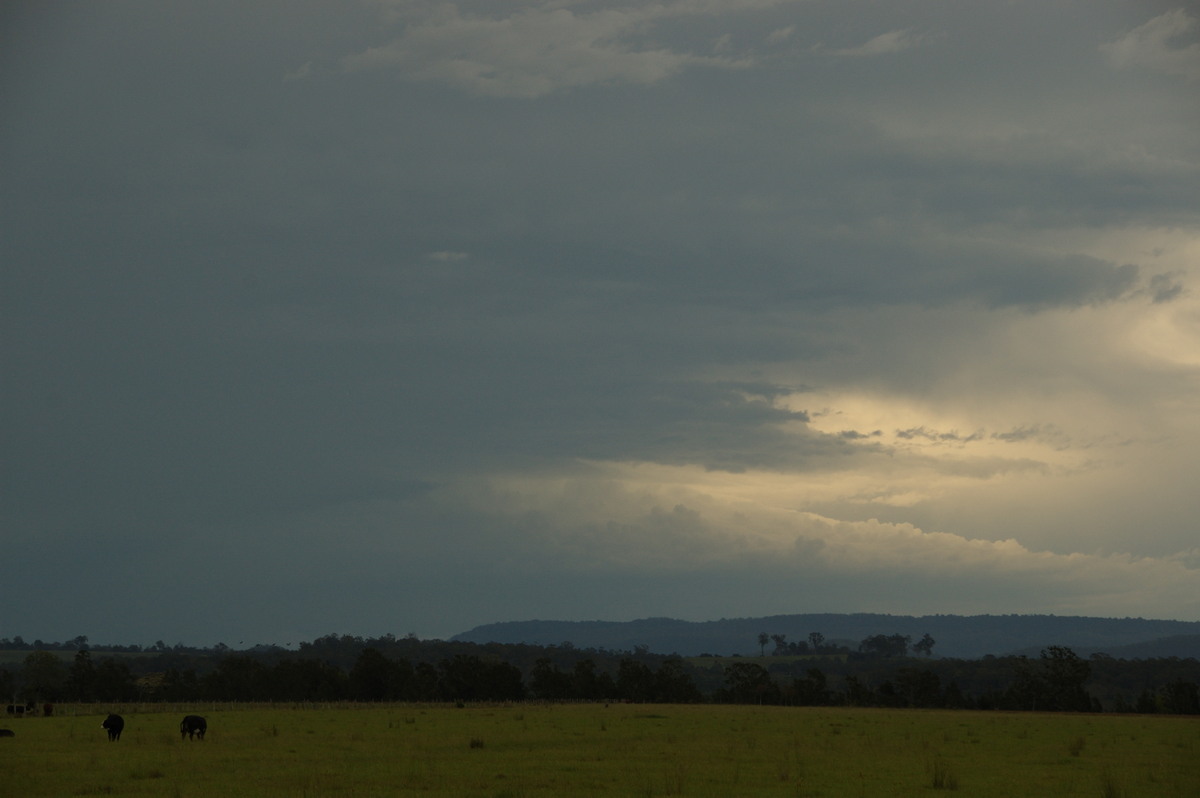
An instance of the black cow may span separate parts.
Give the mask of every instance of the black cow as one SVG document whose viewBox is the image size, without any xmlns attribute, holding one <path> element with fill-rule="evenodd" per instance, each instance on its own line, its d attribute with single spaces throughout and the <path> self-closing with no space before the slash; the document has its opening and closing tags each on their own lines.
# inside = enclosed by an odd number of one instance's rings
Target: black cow
<svg viewBox="0 0 1200 798">
<path fill-rule="evenodd" d="M 181 739 L 186 737 L 192 740 L 193 736 L 203 740 L 207 729 L 207 723 L 204 717 L 193 715 L 186 715 L 180 723 Z"/>
<path fill-rule="evenodd" d="M 9 729 L 0 729 L 0 737 L 15 737 L 15 733 Z"/>
<path fill-rule="evenodd" d="M 107 730 L 109 741 L 119 741 L 124 725 L 124 721 L 121 716 L 114 714 L 109 714 L 106 719 L 102 722 L 101 727 Z"/>
</svg>

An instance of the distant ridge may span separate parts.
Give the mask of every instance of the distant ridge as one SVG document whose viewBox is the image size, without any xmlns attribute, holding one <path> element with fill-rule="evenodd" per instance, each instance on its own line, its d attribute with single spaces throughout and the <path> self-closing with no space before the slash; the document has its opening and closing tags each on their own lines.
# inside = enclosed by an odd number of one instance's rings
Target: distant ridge
<svg viewBox="0 0 1200 798">
<path fill-rule="evenodd" d="M 1115 658 L 1122 659 L 1142 659 L 1175 657 L 1184 658 L 1200 659 L 1200 635 L 1194 634 L 1160 638 L 1126 646 L 1110 647 L 1103 652 Z"/>
<path fill-rule="evenodd" d="M 1125 658 L 1200 656 L 1200 622 L 1045 615 L 911 616 L 861 613 L 857 614 L 799 614 L 693 622 L 667 618 L 650 618 L 628 621 L 516 621 L 481 625 L 451 638 L 456 641 L 483 643 L 526 643 L 547 645 L 569 643 L 575 647 L 624 651 L 644 647 L 653 653 L 695 656 L 702 654 L 735 655 L 758 655 L 758 634 L 785 635 L 788 642 L 806 641 L 811 632 L 820 632 L 828 641 L 856 647 L 861 640 L 873 635 L 909 635 L 915 643 L 927 632 L 935 639 L 934 656 L 966 658 L 1034 652 L 1051 645 L 1067 646 L 1084 656 L 1100 652 Z M 775 643 L 767 643 L 768 654 Z"/>
</svg>

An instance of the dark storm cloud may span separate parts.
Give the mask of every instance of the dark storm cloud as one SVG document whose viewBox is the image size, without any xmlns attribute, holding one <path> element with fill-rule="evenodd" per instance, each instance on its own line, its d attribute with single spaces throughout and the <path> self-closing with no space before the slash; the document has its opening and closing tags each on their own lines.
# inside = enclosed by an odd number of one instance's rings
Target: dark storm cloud
<svg viewBox="0 0 1200 798">
<path fill-rule="evenodd" d="M 943 387 L 1012 322 L 1153 303 L 1182 309 L 1191 277 L 1178 258 L 1079 246 L 1080 230 L 1193 229 L 1198 190 L 1194 110 L 1180 101 L 1190 45 L 1158 34 L 1190 30 L 1178 14 L 1143 30 L 1169 6 L 904 2 L 853 15 L 836 3 L 681 0 L 665 3 L 370 3 L 333 8 L 321 3 L 14 3 L 0 11 L 0 213 L 3 219 L 3 525 L 20 539 L 19 556 L 71 562 L 72 541 L 89 541 L 71 574 L 109 558 L 131 573 L 189 561 L 217 570 L 240 601 L 255 594 L 255 580 L 288 592 L 321 574 L 364 574 L 356 589 L 366 603 L 388 584 L 386 561 L 404 560 L 404 575 L 425 584 L 463 549 L 537 551 L 488 537 L 501 509 L 461 510 L 443 496 L 498 475 L 574 473 L 583 461 L 698 470 L 714 478 L 765 471 L 814 484 L 893 457 L 880 429 L 911 443 L 983 428 L 1009 447 L 1047 441 L 1040 416 L 969 426 L 870 419 L 828 430 L 819 425 L 818 393 Z M 721 527 L 671 510 L 620 526 L 661 532 L 663 516 L 704 537 Z M 1016 455 L 958 468 L 992 476 L 1036 461 Z M 987 385 L 1031 372 L 997 358 Z M 503 535 L 541 540 L 514 515 Z M 607 529 L 602 518 L 570 519 L 564 529 Z M 862 497 L 840 500 L 805 500 L 841 511 Z M 905 492 L 862 488 L 863 497 Z"/>
</svg>

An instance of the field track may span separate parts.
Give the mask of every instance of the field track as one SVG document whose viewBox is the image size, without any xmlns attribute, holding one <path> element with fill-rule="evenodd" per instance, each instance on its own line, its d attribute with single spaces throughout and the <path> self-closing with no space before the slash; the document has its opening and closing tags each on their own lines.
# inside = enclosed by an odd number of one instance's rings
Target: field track
<svg viewBox="0 0 1200 798">
<path fill-rule="evenodd" d="M 0 740 L 0 796 L 39 796 L 349 796 L 737 796 L 958 796 L 1120 798 L 1195 798 L 1200 792 L 1200 719 L 1179 717 L 731 706 L 586 704 L 442 705 L 145 705 L 114 707 L 127 721 L 121 741 L 110 744 L 99 724 L 110 707 L 62 705 L 50 716 L 3 721 L 16 735 Z M 208 717 L 208 740 L 181 741 L 178 726 L 185 713 Z"/>
</svg>

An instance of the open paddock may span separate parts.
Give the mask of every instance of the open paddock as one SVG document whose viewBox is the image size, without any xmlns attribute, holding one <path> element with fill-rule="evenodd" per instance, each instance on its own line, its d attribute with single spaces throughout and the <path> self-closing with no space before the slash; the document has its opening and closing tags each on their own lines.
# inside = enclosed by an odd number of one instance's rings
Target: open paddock
<svg viewBox="0 0 1200 798">
<path fill-rule="evenodd" d="M 306 705 L 219 704 L 95 706 L 67 705 L 48 718 L 27 718 L 13 724 L 15 737 L 0 740 L 1 793 L 25 798 L 100 795 L 143 796 L 396 796 L 661 796 L 926 796 L 944 793 L 976 797 L 1193 798 L 1200 793 L 1200 719 L 1181 717 L 691 705 L 572 704 L 450 705 L 372 704 Z M 180 740 L 179 722 L 186 713 L 209 719 L 205 741 Z M 99 724 L 109 710 L 123 714 L 126 725 L 120 741 L 110 743 Z"/>
</svg>

